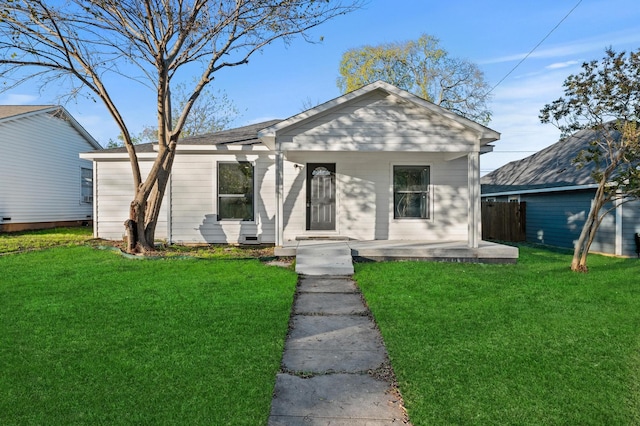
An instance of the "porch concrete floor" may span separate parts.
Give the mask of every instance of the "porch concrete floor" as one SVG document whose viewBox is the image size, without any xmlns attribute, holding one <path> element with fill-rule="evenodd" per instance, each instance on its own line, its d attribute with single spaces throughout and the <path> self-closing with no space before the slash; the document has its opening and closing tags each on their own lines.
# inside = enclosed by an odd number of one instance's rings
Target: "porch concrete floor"
<svg viewBox="0 0 640 426">
<path fill-rule="evenodd" d="M 428 242 L 417 240 L 373 240 L 367 241 L 349 240 L 311 239 L 288 241 L 281 247 L 275 247 L 275 256 L 296 256 L 298 247 L 320 245 L 324 246 L 333 244 L 338 245 L 347 244 L 355 261 L 409 260 L 496 263 L 516 263 L 519 253 L 518 248 L 487 241 L 481 241 L 478 248 L 474 249 L 467 246 L 467 241 Z"/>
</svg>

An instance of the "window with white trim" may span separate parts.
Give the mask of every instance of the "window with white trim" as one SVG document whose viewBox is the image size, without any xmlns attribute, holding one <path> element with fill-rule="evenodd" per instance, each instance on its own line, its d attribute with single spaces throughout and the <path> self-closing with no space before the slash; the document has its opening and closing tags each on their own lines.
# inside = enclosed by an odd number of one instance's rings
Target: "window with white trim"
<svg viewBox="0 0 640 426">
<path fill-rule="evenodd" d="M 407 218 L 429 219 L 429 204 L 430 166 L 399 165 L 393 167 L 393 177 L 394 219 Z"/>
<path fill-rule="evenodd" d="M 247 221 L 254 221 L 254 168 L 251 162 L 218 163 L 218 220 L 224 220 L 229 219 Z"/>
<path fill-rule="evenodd" d="M 93 201 L 93 174 L 92 169 L 86 168 L 81 168 L 81 203 L 87 203 L 91 204 Z"/>
</svg>

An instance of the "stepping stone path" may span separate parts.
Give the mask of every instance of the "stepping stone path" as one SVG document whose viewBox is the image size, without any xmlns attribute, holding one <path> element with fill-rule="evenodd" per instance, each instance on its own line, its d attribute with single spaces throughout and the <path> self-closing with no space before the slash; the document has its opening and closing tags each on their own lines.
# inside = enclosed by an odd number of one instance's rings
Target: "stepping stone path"
<svg viewBox="0 0 640 426">
<path fill-rule="evenodd" d="M 391 381 L 392 375 L 386 350 L 379 332 L 354 282 L 347 276 L 301 276 L 291 319 L 291 329 L 285 345 L 281 373 L 277 375 L 269 422 L 269 426 L 294 425 L 396 425 L 408 424 L 401 397 Z"/>
</svg>

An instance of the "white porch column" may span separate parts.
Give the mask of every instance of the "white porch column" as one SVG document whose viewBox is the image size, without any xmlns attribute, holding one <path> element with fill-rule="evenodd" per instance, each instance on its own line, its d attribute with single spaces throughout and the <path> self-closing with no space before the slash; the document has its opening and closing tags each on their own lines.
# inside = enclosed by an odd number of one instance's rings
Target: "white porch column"
<svg viewBox="0 0 640 426">
<path fill-rule="evenodd" d="M 616 198 L 614 199 L 615 213 L 615 243 L 614 254 L 620 257 L 623 253 L 623 235 L 622 231 L 623 223 L 623 208 L 622 195 L 622 191 L 618 190 L 616 192 Z"/>
<path fill-rule="evenodd" d="M 276 160 L 275 164 L 276 170 L 276 225 L 275 246 L 283 246 L 283 205 L 284 201 L 283 192 L 283 153 L 277 150 L 276 155 Z"/>
<path fill-rule="evenodd" d="M 92 220 L 93 234 L 93 238 L 99 238 L 98 223 L 99 225 L 97 197 L 98 193 L 97 191 L 98 187 L 98 162 L 94 159 L 92 162 L 93 167 L 92 168 L 93 175 L 92 178 L 93 179 L 92 184 L 93 188 L 92 189 L 93 193 Z"/>
<path fill-rule="evenodd" d="M 480 178 L 479 155 L 479 151 L 468 153 L 468 186 L 469 198 L 468 231 L 468 246 L 471 248 L 478 248 L 481 237 L 481 214 L 480 191 Z"/>
</svg>

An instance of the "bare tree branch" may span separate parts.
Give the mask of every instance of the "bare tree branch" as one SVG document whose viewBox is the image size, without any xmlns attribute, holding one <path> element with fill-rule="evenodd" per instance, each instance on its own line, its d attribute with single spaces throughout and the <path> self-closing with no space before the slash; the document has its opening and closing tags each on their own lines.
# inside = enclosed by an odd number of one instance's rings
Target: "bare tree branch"
<svg viewBox="0 0 640 426">
<path fill-rule="evenodd" d="M 222 69 L 246 64 L 252 55 L 278 39 L 288 42 L 297 35 L 309 41 L 308 30 L 338 16 L 351 12 L 360 6 L 364 0 L 259 0 L 69 0 L 52 4 L 43 0 L 0 0 L 0 78 L 9 80 L 0 90 L 8 90 L 26 82 L 35 82 L 41 89 L 52 82 L 69 84 L 69 96 L 93 95 L 102 101 L 120 129 L 129 156 L 135 190 L 126 227 L 130 237 L 130 249 L 153 250 L 153 241 L 158 214 L 174 158 L 176 145 L 190 113 L 203 90 L 213 81 L 215 73 Z M 118 104 L 111 94 L 113 84 L 118 84 L 124 79 L 136 82 L 155 91 L 156 110 L 152 112 L 156 119 L 158 131 L 158 153 L 147 177 L 142 179 L 134 144 Z M 171 117 L 171 86 L 191 77 L 194 69 L 200 75 L 188 90 L 189 95 L 177 119 Z"/>
</svg>

